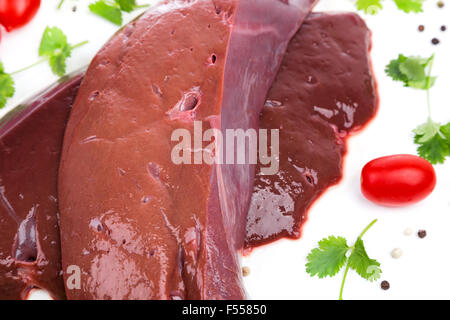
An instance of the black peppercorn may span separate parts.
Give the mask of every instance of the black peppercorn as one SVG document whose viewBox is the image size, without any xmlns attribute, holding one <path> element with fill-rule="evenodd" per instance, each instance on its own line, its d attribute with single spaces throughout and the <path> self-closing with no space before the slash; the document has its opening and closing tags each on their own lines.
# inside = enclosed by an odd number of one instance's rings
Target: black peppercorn
<svg viewBox="0 0 450 320">
<path fill-rule="evenodd" d="M 443 32 L 447 30 L 447 28 L 444 24 L 442 27 L 441 25 L 441 29 L 440 27 L 441 31 L 443 31 Z"/>
<path fill-rule="evenodd" d="M 426 237 L 427 235 L 427 234 L 426 230 L 419 230 L 418 233 L 418 237 L 422 239 Z"/>
<path fill-rule="evenodd" d="M 384 290 L 388 290 L 390 287 L 390 283 L 387 281 L 385 280 L 381 282 L 381 288 Z"/>
<path fill-rule="evenodd" d="M 433 45 L 438 45 L 440 42 L 440 40 L 436 38 L 433 38 L 431 42 L 432 42 Z"/>
</svg>

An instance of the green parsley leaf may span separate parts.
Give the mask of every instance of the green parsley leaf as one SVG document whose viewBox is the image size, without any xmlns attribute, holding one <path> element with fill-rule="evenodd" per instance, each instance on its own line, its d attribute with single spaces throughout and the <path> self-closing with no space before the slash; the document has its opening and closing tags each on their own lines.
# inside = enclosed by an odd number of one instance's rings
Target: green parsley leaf
<svg viewBox="0 0 450 320">
<path fill-rule="evenodd" d="M 433 138 L 436 134 L 441 134 L 440 131 L 440 127 L 441 127 L 440 123 L 435 122 L 430 119 L 427 122 L 419 126 L 414 130 L 412 131 L 418 136 L 417 138 L 417 142 L 420 143 L 424 143 L 428 141 Z"/>
<path fill-rule="evenodd" d="M 53 73 L 59 76 L 63 76 L 66 71 L 66 59 L 71 56 L 72 48 L 68 43 L 65 35 L 59 28 L 55 27 L 47 27 L 44 32 L 41 42 L 39 50 L 39 55 L 49 58 L 49 62 Z"/>
<path fill-rule="evenodd" d="M 371 14 L 373 15 L 379 12 L 383 7 L 381 3 L 381 0 L 357 0 L 356 5 L 358 10 L 364 11 L 367 14 Z"/>
<path fill-rule="evenodd" d="M 440 124 L 435 123 L 430 120 L 430 124 L 425 124 L 420 126 L 414 131 L 416 134 L 414 141 L 418 146 L 419 144 L 418 151 L 419 155 L 433 164 L 444 163 L 446 158 L 450 156 L 450 123 L 447 124 L 438 128 L 436 126 Z"/>
<path fill-rule="evenodd" d="M 136 4 L 136 0 L 115 0 L 115 1 L 119 6 L 121 10 L 129 13 L 136 9 L 137 5 Z"/>
<path fill-rule="evenodd" d="M 391 77 L 394 81 L 400 81 L 405 83 L 409 82 L 407 77 L 400 69 L 400 65 L 405 62 L 408 58 L 404 55 L 400 54 L 398 58 L 391 61 L 387 66 L 385 70 L 386 74 Z"/>
<path fill-rule="evenodd" d="M 348 260 L 349 266 L 358 273 L 361 277 L 370 281 L 371 282 L 380 278 L 381 271 L 380 264 L 375 259 L 370 259 L 365 249 L 363 241 L 359 237 L 354 245 L 354 249 Z"/>
<path fill-rule="evenodd" d="M 407 57 L 401 54 L 400 54 L 397 59 L 391 61 L 387 66 L 385 70 L 386 74 L 391 77 L 395 81 L 403 82 L 404 86 L 423 90 L 427 90 L 434 86 L 436 78 L 428 75 L 429 69 L 434 59 L 434 55 L 426 59 L 419 57 Z"/>
<path fill-rule="evenodd" d="M 398 8 L 399 9 L 407 13 L 414 12 L 416 13 L 423 12 L 423 4 L 425 0 L 394 0 Z"/>
<path fill-rule="evenodd" d="M 90 11 L 111 22 L 117 25 L 121 26 L 123 22 L 121 8 L 118 6 L 111 5 L 104 2 L 103 0 L 99 0 L 94 3 L 90 4 L 89 7 Z"/>
<path fill-rule="evenodd" d="M 448 124 L 441 126 L 440 130 L 442 134 L 443 134 L 446 139 L 446 140 L 450 141 L 450 123 L 446 123 Z"/>
<path fill-rule="evenodd" d="M 333 277 L 344 265 L 347 259 L 346 254 L 349 249 L 345 238 L 331 236 L 327 239 L 326 237 L 319 242 L 319 248 L 313 249 L 307 258 L 308 262 L 306 265 L 306 271 L 312 276 L 318 275 L 319 278 L 323 278 L 327 276 Z"/>
<path fill-rule="evenodd" d="M 137 5 L 135 0 L 116 0 L 112 1 L 102 0 L 97 0 L 96 2 L 89 5 L 90 11 L 100 16 L 117 25 L 122 25 L 123 21 L 122 15 L 122 11 L 129 13 L 137 9 L 146 7 L 149 5 Z"/>
<path fill-rule="evenodd" d="M 349 269 L 353 269 L 363 278 L 372 282 L 380 278 L 381 271 L 380 264 L 375 260 L 369 258 L 364 246 L 362 239 L 364 235 L 378 220 L 374 220 L 364 229 L 357 239 L 354 245 L 349 247 L 345 238 L 332 236 L 322 239 L 318 244 L 318 248 L 314 248 L 307 256 L 306 272 L 312 277 L 317 275 L 319 278 L 332 277 L 336 275 L 346 263 L 346 266 L 340 292 L 339 299 L 342 300 L 343 290 Z M 348 251 L 351 251 L 349 259 L 347 257 Z"/>
<path fill-rule="evenodd" d="M 14 82 L 10 74 L 5 73 L 4 70 L 3 64 L 4 63 L 0 62 L 0 108 L 3 108 L 6 104 L 7 100 L 13 96 L 15 92 L 14 83 Z"/>
<path fill-rule="evenodd" d="M 413 12 L 416 13 L 423 12 L 423 4 L 425 0 L 394 0 L 395 3 L 399 10 L 401 10 L 407 13 Z M 357 9 L 363 11 L 367 14 L 375 14 L 379 12 L 383 8 L 382 3 L 383 0 L 357 0 L 356 3 Z"/>
</svg>

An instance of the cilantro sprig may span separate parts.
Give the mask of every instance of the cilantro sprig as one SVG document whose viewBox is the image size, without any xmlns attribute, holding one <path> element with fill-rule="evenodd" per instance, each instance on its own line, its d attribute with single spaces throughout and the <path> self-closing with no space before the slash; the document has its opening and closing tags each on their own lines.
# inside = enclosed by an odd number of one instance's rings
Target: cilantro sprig
<svg viewBox="0 0 450 320">
<path fill-rule="evenodd" d="M 413 12 L 416 13 L 423 12 L 423 4 L 426 0 L 394 0 L 395 3 L 398 9 L 407 13 Z M 383 4 L 382 4 L 384 0 L 357 0 L 356 4 L 357 10 L 363 11 L 367 14 L 371 14 L 373 15 L 379 12 L 383 8 Z"/>
<path fill-rule="evenodd" d="M 4 107 L 7 101 L 7 99 L 11 98 L 14 94 L 15 90 L 14 86 L 14 82 L 10 74 L 5 73 L 3 65 L 0 61 L 0 108 Z"/>
<path fill-rule="evenodd" d="M 434 86 L 437 78 L 432 76 L 432 69 L 435 58 L 435 54 L 428 58 L 417 57 L 413 56 L 407 57 L 401 54 L 396 59 L 391 61 L 387 66 L 385 72 L 395 81 L 399 81 L 403 83 L 405 87 L 410 87 L 416 89 L 427 91 L 428 118 L 426 122 L 422 124 L 413 130 L 415 136 L 414 141 L 418 146 L 418 154 L 433 164 L 444 163 L 446 158 L 450 156 L 450 123 L 443 125 L 433 120 L 431 114 L 430 89 Z"/>
<path fill-rule="evenodd" d="M 48 61 L 53 73 L 58 76 L 63 76 L 66 72 L 66 60 L 70 57 L 73 50 L 87 43 L 86 41 L 73 45 L 69 44 L 66 36 L 61 29 L 54 27 L 47 27 L 44 32 L 41 41 L 39 49 L 39 55 L 41 59 L 34 63 L 21 69 L 11 73 L 6 73 L 4 70 L 3 65 L 0 61 L 0 108 L 3 108 L 6 104 L 7 100 L 13 96 L 15 91 L 14 85 L 13 76 L 29 69 L 37 65 Z"/>
<path fill-rule="evenodd" d="M 122 12 L 126 12 L 129 13 L 137 9 L 148 7 L 148 5 L 137 5 L 135 0 L 98 0 L 88 6 L 90 11 L 99 16 L 117 25 L 121 26 L 123 22 Z"/>
<path fill-rule="evenodd" d="M 382 272 L 380 267 L 380 263 L 373 259 L 369 258 L 364 245 L 362 238 L 365 234 L 378 220 L 374 220 L 364 229 L 355 242 L 354 246 L 348 246 L 346 238 L 332 236 L 322 239 L 318 244 L 318 248 L 313 249 L 307 256 L 306 272 L 310 274 L 312 277 L 317 275 L 319 278 L 332 277 L 336 275 L 345 265 L 345 271 L 340 290 L 339 299 L 343 300 L 343 291 L 345 282 L 350 269 L 354 270 L 363 278 L 371 282 L 379 279 Z"/>
</svg>

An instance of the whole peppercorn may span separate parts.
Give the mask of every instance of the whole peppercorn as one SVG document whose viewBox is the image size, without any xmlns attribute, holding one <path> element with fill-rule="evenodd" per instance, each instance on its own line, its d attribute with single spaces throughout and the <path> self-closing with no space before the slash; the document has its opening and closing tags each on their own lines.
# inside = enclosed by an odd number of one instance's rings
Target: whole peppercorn
<svg viewBox="0 0 450 320">
<path fill-rule="evenodd" d="M 439 1 L 438 1 L 437 5 L 439 8 L 443 8 L 444 6 L 444 2 L 441 0 Z"/>
<path fill-rule="evenodd" d="M 418 237 L 422 239 L 426 237 L 427 235 L 427 234 L 426 230 L 419 230 L 418 233 Z"/>
<path fill-rule="evenodd" d="M 420 31 L 418 32 L 423 32 L 425 30 L 425 26 L 423 25 L 419 25 L 418 30 Z"/>
<path fill-rule="evenodd" d="M 384 290 L 388 290 L 390 287 L 390 283 L 387 281 L 385 280 L 381 282 L 381 288 Z"/>
<path fill-rule="evenodd" d="M 444 24 L 442 27 L 441 25 L 441 29 L 440 27 L 441 31 L 443 31 L 443 32 L 447 30 L 447 28 Z"/>
<path fill-rule="evenodd" d="M 440 40 L 436 38 L 433 38 L 431 42 L 432 42 L 433 45 L 438 45 L 440 42 Z"/>
</svg>

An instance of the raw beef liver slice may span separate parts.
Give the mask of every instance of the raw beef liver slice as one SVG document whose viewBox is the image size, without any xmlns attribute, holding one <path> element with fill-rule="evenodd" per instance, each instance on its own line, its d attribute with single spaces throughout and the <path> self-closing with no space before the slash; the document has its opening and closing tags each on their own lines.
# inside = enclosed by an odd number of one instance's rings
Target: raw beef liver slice
<svg viewBox="0 0 450 320">
<path fill-rule="evenodd" d="M 358 15 L 350 13 L 340 14 L 315 13 L 310 15 L 290 44 L 279 73 L 270 91 L 261 116 L 261 129 L 280 129 L 280 172 L 273 176 L 264 176 L 258 166 L 251 206 L 248 217 L 246 247 L 254 247 L 283 237 L 298 238 L 302 224 L 306 218 L 306 213 L 312 204 L 326 189 L 340 180 L 342 176 L 342 163 L 346 148 L 346 137 L 366 124 L 375 114 L 378 104 L 376 85 L 372 72 L 370 59 L 371 35 L 364 22 Z"/>
<path fill-rule="evenodd" d="M 66 131 L 59 178 L 63 267 L 78 265 L 81 269 L 81 290 L 67 290 L 68 299 L 239 299 L 245 296 L 242 288 L 238 255 L 243 246 L 245 222 L 253 184 L 254 166 L 173 165 L 170 156 L 174 143 L 170 140 L 173 130 L 183 128 L 193 132 L 193 120 L 202 121 L 204 129 L 257 128 L 259 113 L 288 43 L 313 5 L 314 0 L 215 0 L 192 1 L 170 1 L 151 10 L 119 32 L 95 57 L 82 84 Z"/>
<path fill-rule="evenodd" d="M 82 78 L 81 74 L 75 77 L 70 76 L 15 109 L 0 121 L 0 224 L 1 228 L 0 243 L 0 299 L 24 299 L 32 288 L 37 287 L 45 289 L 56 299 L 65 299 L 64 286 L 62 281 L 59 230 L 57 211 L 57 175 L 64 131 L 75 96 Z"/>
</svg>

